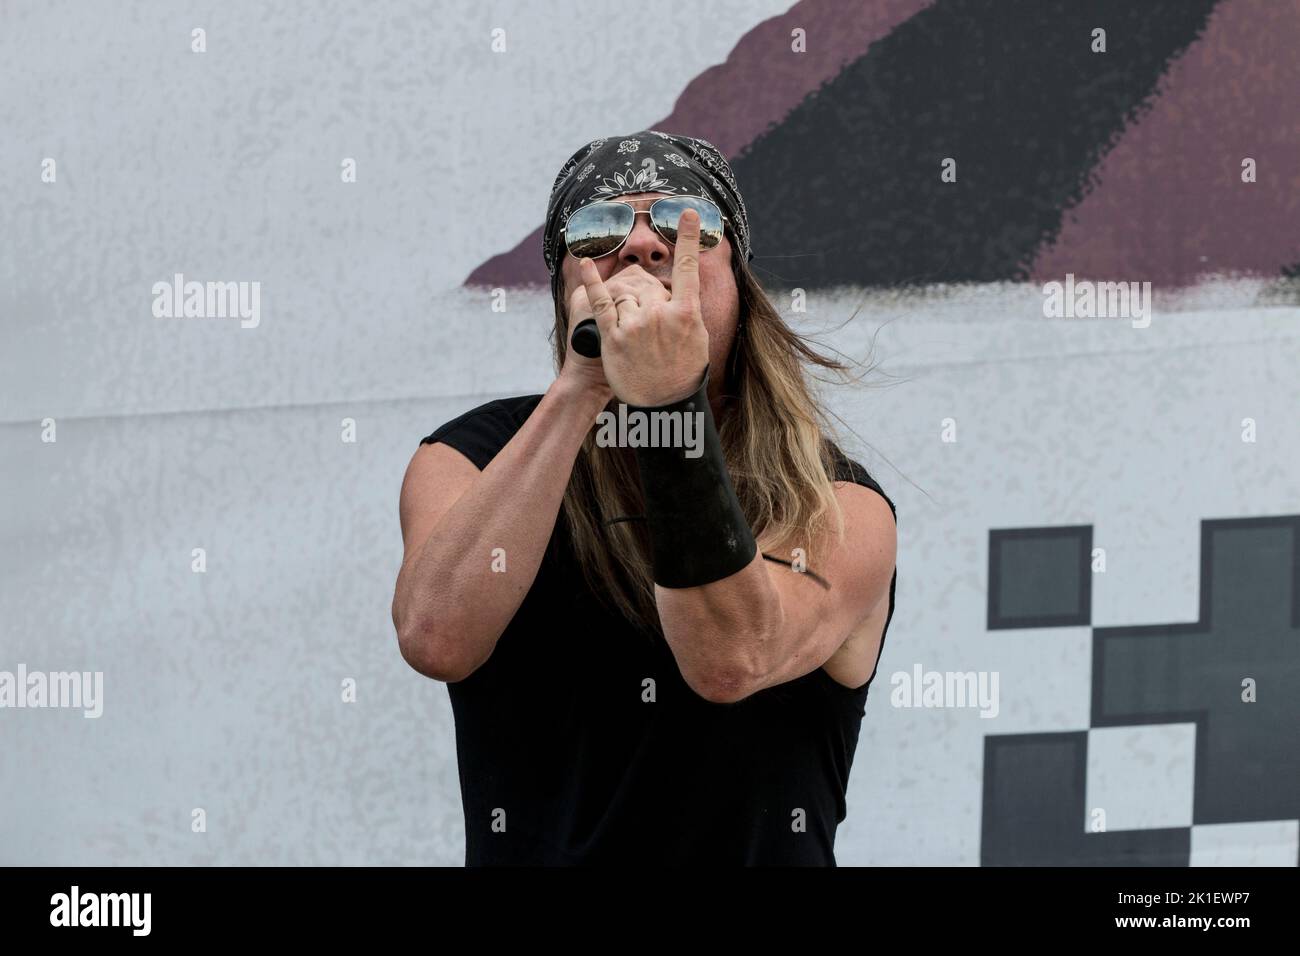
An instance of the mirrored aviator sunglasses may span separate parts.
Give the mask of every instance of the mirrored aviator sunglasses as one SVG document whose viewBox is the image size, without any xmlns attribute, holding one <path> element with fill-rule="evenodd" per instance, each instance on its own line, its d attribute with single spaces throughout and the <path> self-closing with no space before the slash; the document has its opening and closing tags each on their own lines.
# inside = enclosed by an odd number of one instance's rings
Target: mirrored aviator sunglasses
<svg viewBox="0 0 1300 956">
<path fill-rule="evenodd" d="M 696 209 L 700 217 L 700 250 L 710 249 L 720 244 L 728 220 L 715 203 L 702 197 L 682 196 L 668 196 L 654 201 L 647 210 L 636 210 L 629 201 L 617 200 L 599 201 L 580 208 L 570 215 L 561 231 L 569 252 L 575 257 L 599 258 L 617 251 L 632 233 L 637 215 L 648 214 L 654 229 L 669 243 L 676 244 L 678 222 L 682 212 L 689 208 Z"/>
</svg>

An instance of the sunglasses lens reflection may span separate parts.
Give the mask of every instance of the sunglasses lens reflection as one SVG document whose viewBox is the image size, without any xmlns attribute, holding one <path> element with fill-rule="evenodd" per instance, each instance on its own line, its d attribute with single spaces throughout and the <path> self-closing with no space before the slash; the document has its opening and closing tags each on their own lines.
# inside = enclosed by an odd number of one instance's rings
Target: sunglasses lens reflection
<svg viewBox="0 0 1300 956">
<path fill-rule="evenodd" d="M 710 201 L 694 197 L 674 197 L 657 202 L 654 206 L 653 211 L 655 226 L 667 241 L 675 243 L 677 239 L 677 225 L 681 215 L 687 208 L 695 209 L 700 217 L 700 237 L 702 249 L 708 249 L 717 245 L 721 240 L 723 232 L 723 225 L 720 211 L 716 205 Z"/>
<path fill-rule="evenodd" d="M 626 204 L 599 202 L 580 208 L 567 221 L 565 234 L 569 250 L 574 256 L 596 258 L 613 252 L 631 231 L 635 215 L 634 210 Z"/>
</svg>

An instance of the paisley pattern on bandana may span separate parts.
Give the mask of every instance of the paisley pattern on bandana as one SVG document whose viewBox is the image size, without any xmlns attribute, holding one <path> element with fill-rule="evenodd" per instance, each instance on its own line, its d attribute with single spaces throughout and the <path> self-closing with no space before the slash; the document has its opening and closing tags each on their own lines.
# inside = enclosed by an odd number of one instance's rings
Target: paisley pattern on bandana
<svg viewBox="0 0 1300 956">
<path fill-rule="evenodd" d="M 575 152 L 562 167 L 554 180 L 548 205 L 543 240 L 543 253 L 554 291 L 564 248 L 558 232 L 572 212 L 586 205 L 630 193 L 655 192 L 703 197 L 715 201 L 729 219 L 740 254 L 747 262 L 753 258 L 747 212 L 730 165 L 717 148 L 706 140 L 671 134 L 655 129 L 633 134 L 594 140 Z"/>
</svg>

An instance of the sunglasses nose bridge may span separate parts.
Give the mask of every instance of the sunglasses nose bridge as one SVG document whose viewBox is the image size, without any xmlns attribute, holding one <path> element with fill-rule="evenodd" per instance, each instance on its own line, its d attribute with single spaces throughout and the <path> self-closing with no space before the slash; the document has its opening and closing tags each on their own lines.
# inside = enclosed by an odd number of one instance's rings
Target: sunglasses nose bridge
<svg viewBox="0 0 1300 956">
<path fill-rule="evenodd" d="M 671 250 L 673 244 L 663 232 L 649 209 L 634 209 L 630 228 L 616 252 L 621 257 L 631 254 L 635 259 L 653 258 L 656 247 Z M 642 226 L 641 214 L 645 214 L 644 232 Z"/>
</svg>

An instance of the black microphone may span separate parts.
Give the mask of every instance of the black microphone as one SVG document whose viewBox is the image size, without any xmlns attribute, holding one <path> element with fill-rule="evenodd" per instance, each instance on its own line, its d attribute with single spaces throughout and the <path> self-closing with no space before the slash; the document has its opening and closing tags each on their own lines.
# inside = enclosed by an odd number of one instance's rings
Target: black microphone
<svg viewBox="0 0 1300 956">
<path fill-rule="evenodd" d="M 579 354 L 590 359 L 598 358 L 601 354 L 601 340 L 598 326 L 594 318 L 589 318 L 580 322 L 575 328 L 571 337 L 571 347 Z"/>
</svg>

